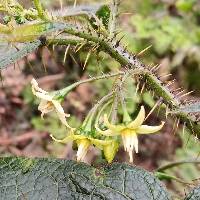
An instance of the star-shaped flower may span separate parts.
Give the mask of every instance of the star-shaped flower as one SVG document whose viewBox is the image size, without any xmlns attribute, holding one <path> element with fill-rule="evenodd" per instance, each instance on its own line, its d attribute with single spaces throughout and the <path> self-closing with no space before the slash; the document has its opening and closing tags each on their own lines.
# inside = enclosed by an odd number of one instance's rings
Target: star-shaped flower
<svg viewBox="0 0 200 200">
<path fill-rule="evenodd" d="M 37 109 L 41 111 L 41 115 L 42 119 L 45 113 L 46 114 L 55 110 L 58 116 L 62 123 L 68 127 L 69 128 L 71 128 L 68 124 L 66 120 L 66 118 L 70 116 L 69 114 L 65 114 L 65 113 L 61 105 L 61 102 L 58 100 L 54 99 L 55 95 L 55 94 L 52 93 L 52 94 L 46 91 L 45 91 L 39 87 L 37 81 L 34 79 L 32 79 L 31 83 L 32 87 L 32 91 L 34 95 L 40 99 L 41 99 L 41 101 Z"/>
<path fill-rule="evenodd" d="M 94 145 L 100 149 L 103 150 L 106 160 L 110 163 L 111 163 L 115 155 L 118 148 L 118 143 L 114 140 L 108 139 L 110 140 L 103 140 L 92 138 L 91 136 L 87 136 L 83 135 L 74 134 L 74 131 L 71 131 L 69 135 L 63 139 L 59 140 L 55 138 L 55 137 L 51 135 L 51 136 L 54 141 L 66 144 L 67 143 L 70 141 L 75 141 L 78 147 L 77 155 L 77 161 L 84 161 L 84 159 L 87 153 L 90 146 L 93 145 Z M 112 149 L 109 148 L 111 147 Z"/>
<path fill-rule="evenodd" d="M 117 125 L 111 124 L 108 120 L 107 114 L 104 115 L 104 122 L 108 129 L 104 131 L 99 128 L 96 126 L 97 131 L 103 135 L 108 136 L 114 136 L 121 135 L 124 147 L 124 150 L 128 152 L 129 153 L 130 161 L 131 162 L 133 162 L 133 151 L 135 148 L 135 152 L 138 153 L 138 140 L 137 135 L 140 134 L 149 134 L 154 133 L 162 129 L 164 122 L 161 122 L 161 125 L 157 126 L 154 126 L 142 125 L 145 119 L 145 111 L 144 106 L 141 106 L 141 108 L 137 116 L 134 121 L 125 122 L 125 123 Z"/>
</svg>

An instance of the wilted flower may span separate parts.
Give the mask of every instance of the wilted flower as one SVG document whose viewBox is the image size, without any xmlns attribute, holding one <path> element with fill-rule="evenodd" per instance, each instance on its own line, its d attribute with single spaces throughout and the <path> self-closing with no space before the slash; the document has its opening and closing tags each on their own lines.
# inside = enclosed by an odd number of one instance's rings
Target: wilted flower
<svg viewBox="0 0 200 200">
<path fill-rule="evenodd" d="M 63 139 L 59 140 L 54 137 L 51 134 L 51 136 L 54 141 L 66 144 L 67 143 L 70 141 L 75 141 L 78 147 L 77 156 L 77 161 L 83 161 L 87 153 L 90 146 L 93 145 L 94 145 L 100 149 L 103 150 L 106 160 L 110 163 L 113 159 L 116 153 L 117 146 L 118 148 L 118 144 L 116 141 L 112 140 L 103 140 L 92 138 L 91 136 L 87 136 L 83 135 L 74 134 L 74 131 L 71 131 L 71 133 Z M 109 148 L 111 147 L 112 149 Z"/>
<path fill-rule="evenodd" d="M 54 100 L 55 94 L 45 91 L 39 87 L 37 81 L 34 79 L 32 79 L 31 83 L 32 87 L 32 91 L 34 95 L 40 99 L 41 99 L 41 101 L 37 109 L 41 111 L 41 115 L 42 119 L 45 113 L 46 114 L 50 112 L 55 110 L 59 118 L 63 124 L 70 128 L 71 128 L 68 124 L 66 120 L 66 118 L 70 116 L 69 114 L 65 114 L 65 113 L 61 105 L 61 103 L 59 100 L 55 99 Z"/>
<path fill-rule="evenodd" d="M 118 125 L 111 124 L 108 120 L 107 114 L 104 115 L 104 122 L 108 129 L 104 131 L 97 127 L 96 126 L 97 131 L 103 135 L 108 136 L 114 136 L 121 135 L 124 147 L 124 150 L 128 152 L 129 153 L 130 161 L 131 162 L 133 162 L 133 151 L 135 148 L 135 152 L 138 153 L 138 140 L 137 135 L 140 134 L 149 134 L 154 133 L 163 128 L 164 122 L 161 122 L 161 125 L 157 126 L 154 126 L 142 125 L 144 121 L 145 117 L 145 110 L 143 106 L 141 106 L 141 108 L 137 116 L 134 121 L 129 121 L 122 124 Z"/>
</svg>

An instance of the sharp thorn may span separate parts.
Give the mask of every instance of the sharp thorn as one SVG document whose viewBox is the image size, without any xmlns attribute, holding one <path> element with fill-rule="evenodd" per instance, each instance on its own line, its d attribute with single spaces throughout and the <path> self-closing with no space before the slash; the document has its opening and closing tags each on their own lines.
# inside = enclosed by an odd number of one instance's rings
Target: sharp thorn
<svg viewBox="0 0 200 200">
<path fill-rule="evenodd" d="M 153 46 L 151 45 L 150 45 L 144 49 L 137 54 L 138 57 L 141 56 L 148 50 Z"/>
<path fill-rule="evenodd" d="M 144 122 L 147 118 L 148 120 L 148 118 L 156 108 L 157 107 L 161 104 L 163 99 L 161 97 L 155 104 L 148 114 L 144 120 Z"/>
<path fill-rule="evenodd" d="M 68 51 L 69 51 L 70 46 L 69 44 L 66 48 L 63 61 L 63 64 L 65 64 Z"/>
</svg>

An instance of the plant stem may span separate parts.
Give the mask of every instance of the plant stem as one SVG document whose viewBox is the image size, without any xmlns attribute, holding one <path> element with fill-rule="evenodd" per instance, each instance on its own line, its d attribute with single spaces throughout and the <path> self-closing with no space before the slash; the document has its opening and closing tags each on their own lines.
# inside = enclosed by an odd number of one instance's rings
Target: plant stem
<svg viewBox="0 0 200 200">
<path fill-rule="evenodd" d="M 38 12 L 38 17 L 41 19 L 45 21 L 49 21 L 49 19 L 44 9 L 43 8 L 42 4 L 41 4 L 40 0 L 33 0 L 35 6 Z"/>
<path fill-rule="evenodd" d="M 73 46 L 80 44 L 85 40 L 82 39 L 77 39 L 79 38 L 75 39 L 71 39 L 71 38 L 68 39 L 64 38 L 66 39 L 61 38 L 57 39 L 49 37 L 47 37 L 46 41 L 46 45 L 52 45 L 50 44 L 57 45 L 67 45 L 71 44 L 69 45 L 75 45 Z"/>
<path fill-rule="evenodd" d="M 181 179 L 171 175 L 165 173 L 159 172 L 155 172 L 155 176 L 161 180 L 174 180 L 183 184 L 189 185 L 193 185 L 193 183 L 191 182 L 186 182 Z"/>
<path fill-rule="evenodd" d="M 143 79 L 147 84 L 148 89 L 154 91 L 154 93 L 158 96 L 163 98 L 163 102 L 171 108 L 178 108 L 180 104 L 180 102 L 167 87 L 165 87 L 159 79 L 136 57 L 132 61 L 129 59 L 131 56 L 124 48 L 119 46 L 117 47 L 113 47 L 113 44 L 107 40 L 101 37 L 95 36 L 84 32 L 77 29 L 70 28 L 66 28 L 65 31 L 67 33 L 84 39 L 88 41 L 88 42 L 92 42 L 99 45 L 99 49 L 107 53 L 114 59 L 119 62 L 122 66 L 129 66 L 133 69 L 139 69 L 143 71 L 139 74 L 141 75 Z M 179 121 L 185 122 L 186 126 L 191 130 L 192 134 L 196 136 L 197 135 L 200 139 L 200 125 L 195 122 L 187 113 L 183 112 L 177 112 L 179 113 L 174 113 L 175 116 L 181 120 Z M 64 39 L 63 41 L 62 40 L 63 44 L 65 43 Z"/>
<path fill-rule="evenodd" d="M 122 75 L 125 73 L 121 71 L 116 73 L 110 74 L 108 74 L 92 78 L 79 81 L 74 83 L 67 87 L 57 91 L 58 93 L 59 98 L 64 98 L 71 90 L 84 83 L 92 82 L 98 80 L 109 78 Z"/>
<path fill-rule="evenodd" d="M 166 88 L 162 85 L 161 81 L 149 70 L 145 66 L 137 57 L 134 57 L 134 61 L 130 61 L 129 57 L 132 56 L 124 56 L 124 52 L 126 52 L 123 48 L 119 46 L 115 48 L 113 47 L 112 43 L 111 43 L 105 39 L 100 38 L 102 37 L 97 37 L 93 35 L 91 35 L 87 33 L 81 32 L 72 28 L 66 28 L 65 31 L 66 33 L 77 36 L 81 38 L 83 38 L 88 41 L 95 42 L 93 43 L 99 44 L 99 48 L 103 51 L 107 53 L 113 58 L 117 61 L 123 66 L 131 66 L 132 70 L 133 69 L 139 68 L 144 71 L 141 74 L 146 81 L 147 81 L 149 89 L 153 90 L 159 96 L 163 97 L 163 101 L 168 104 L 172 107 L 176 107 L 180 104 L 179 103 L 175 98 L 174 100 L 174 95 Z"/>
<path fill-rule="evenodd" d="M 87 116 L 82 125 L 83 128 L 86 129 L 92 128 L 92 125 L 93 119 L 99 107 L 105 102 L 109 100 L 112 96 L 114 92 L 112 90 L 112 92 L 108 94 L 99 100 L 95 105 L 89 112 Z"/>
<path fill-rule="evenodd" d="M 186 160 L 180 161 L 169 163 L 158 168 L 156 171 L 161 172 L 171 168 L 176 167 L 183 164 L 200 164 L 200 160 L 196 160 L 190 159 L 192 160 Z"/>
<path fill-rule="evenodd" d="M 111 9 L 111 15 L 109 21 L 109 36 L 111 39 L 114 35 L 116 28 L 116 24 L 118 13 L 118 9 L 120 2 L 119 0 L 112 0 Z"/>
</svg>

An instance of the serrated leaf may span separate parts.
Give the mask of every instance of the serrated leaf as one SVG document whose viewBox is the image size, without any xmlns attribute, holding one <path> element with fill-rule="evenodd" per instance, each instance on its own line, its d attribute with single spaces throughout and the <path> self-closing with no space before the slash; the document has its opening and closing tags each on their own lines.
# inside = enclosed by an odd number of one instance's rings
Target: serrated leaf
<svg viewBox="0 0 200 200">
<path fill-rule="evenodd" d="M 59 199 L 57 200 L 63 199 L 72 200 L 83 199 L 87 200 L 92 199 L 96 200 L 100 199 L 113 200 L 128 200 L 132 199 L 149 200 L 159 199 L 166 200 L 170 199 L 166 191 L 158 180 L 150 173 L 137 167 L 124 164 L 114 164 L 98 169 L 95 168 L 82 163 L 78 163 L 74 161 L 70 161 L 55 159 L 32 159 L 8 157 L 0 159 L 0 199 L 8 200 L 21 199 L 41 200 L 44 199 L 52 200 Z"/>
<path fill-rule="evenodd" d="M 185 200 L 199 200 L 200 198 L 200 186 L 199 186 L 195 188 L 186 196 Z"/>
</svg>

